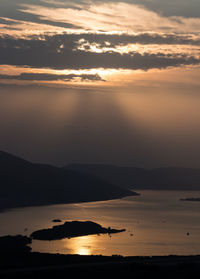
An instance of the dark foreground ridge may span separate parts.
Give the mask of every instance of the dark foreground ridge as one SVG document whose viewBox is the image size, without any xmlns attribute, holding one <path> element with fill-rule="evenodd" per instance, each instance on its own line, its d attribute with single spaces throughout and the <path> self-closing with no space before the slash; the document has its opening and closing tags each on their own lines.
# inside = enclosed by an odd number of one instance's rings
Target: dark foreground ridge
<svg viewBox="0 0 200 279">
<path fill-rule="evenodd" d="M 108 228 L 105 228 L 98 224 L 90 221 L 80 222 L 82 221 L 73 221 L 71 222 L 66 222 L 62 225 L 54 226 L 51 228 L 46 229 L 38 230 L 32 233 L 30 237 L 34 239 L 41 240 L 56 240 L 66 238 L 76 237 L 81 236 L 97 234 L 113 234 L 123 232 L 126 230 L 124 229 L 120 230 Z"/>
<path fill-rule="evenodd" d="M 69 255 L 47 254 L 31 252 L 31 249 L 27 246 L 31 241 L 31 239 L 23 236 L 8 236 L 4 237 L 0 237 L 0 254 L 1 258 L 0 265 L 0 279 L 9 278 L 29 279 L 36 278 L 74 278 L 79 275 L 82 278 L 98 278 L 102 276 L 104 278 L 133 278 L 174 279 L 172 278 L 180 279 L 199 278 L 200 268 L 200 256 L 177 256 L 155 257 L 131 257 L 113 256 L 109 257 L 103 256 L 91 256 Z"/>
<path fill-rule="evenodd" d="M 76 171 L 63 169 L 48 165 L 39 164 L 35 164 L 22 159 L 7 153 L 0 151 L 0 179 L 1 183 L 0 192 L 0 210 L 8 208 L 31 206 L 36 206 L 56 204 L 86 202 L 108 200 L 122 198 L 122 197 L 136 195 L 134 192 L 117 186 L 112 183 L 106 182 L 102 179 L 86 174 L 81 174 Z"/>
</svg>

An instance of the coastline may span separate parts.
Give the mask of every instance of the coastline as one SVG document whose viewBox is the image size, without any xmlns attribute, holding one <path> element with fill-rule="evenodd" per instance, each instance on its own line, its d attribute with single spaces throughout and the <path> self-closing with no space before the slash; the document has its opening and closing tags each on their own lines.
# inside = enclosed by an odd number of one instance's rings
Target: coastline
<svg viewBox="0 0 200 279">
<path fill-rule="evenodd" d="M 73 200 L 75 201 L 51 202 L 47 202 L 37 203 L 26 205 L 5 206 L 0 207 L 0 213 L 3 213 L 7 211 L 23 208 L 34 207 L 42 207 L 55 205 L 72 204 L 78 204 L 94 202 L 100 202 L 116 200 L 126 198 L 124 197 L 135 196 L 140 196 L 141 194 L 136 192 L 132 190 L 130 190 L 130 194 L 123 195 L 119 195 L 118 197 L 99 199 L 91 199 L 79 201 L 75 199 Z"/>
</svg>

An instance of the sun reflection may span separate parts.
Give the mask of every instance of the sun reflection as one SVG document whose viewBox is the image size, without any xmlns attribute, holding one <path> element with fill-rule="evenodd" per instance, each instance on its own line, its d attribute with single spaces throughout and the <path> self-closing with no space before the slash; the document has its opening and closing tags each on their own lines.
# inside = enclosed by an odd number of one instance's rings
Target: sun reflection
<svg viewBox="0 0 200 279">
<path fill-rule="evenodd" d="M 76 254 L 83 255 L 90 255 L 91 254 L 89 249 L 87 248 L 82 248 L 78 249 Z"/>
<path fill-rule="evenodd" d="M 64 246 L 68 249 L 69 249 L 71 254 L 87 255 L 91 255 L 92 254 L 95 247 L 94 248 L 96 241 L 96 236 L 91 236 L 91 235 L 89 236 L 77 237 L 69 239 L 64 240 L 65 242 Z"/>
</svg>

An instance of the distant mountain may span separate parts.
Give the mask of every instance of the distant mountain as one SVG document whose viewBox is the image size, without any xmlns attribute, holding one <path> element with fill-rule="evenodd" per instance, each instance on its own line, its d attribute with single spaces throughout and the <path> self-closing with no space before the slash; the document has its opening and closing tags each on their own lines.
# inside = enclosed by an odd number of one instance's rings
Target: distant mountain
<svg viewBox="0 0 200 279">
<path fill-rule="evenodd" d="M 136 194 L 131 191 L 121 188 L 94 176 L 86 174 L 81 174 L 73 170 L 67 170 L 48 165 L 36 164 L 32 163 L 12 155 L 4 152 L 0 152 L 0 209 L 12 207 L 30 206 L 65 203 L 94 201 L 114 199 Z"/>
<path fill-rule="evenodd" d="M 67 169 L 75 170 L 82 173 L 95 175 L 94 176 L 103 178 L 105 180 L 125 188 L 132 188 L 133 184 L 134 181 L 138 181 L 145 175 L 146 171 L 145 169 L 140 168 L 124 167 L 120 167 L 112 165 L 94 164 L 71 164 L 64 167 Z"/>
<path fill-rule="evenodd" d="M 140 168 L 128 167 L 120 167 L 111 165 L 89 164 L 71 164 L 66 166 L 66 168 L 89 174 L 94 175 L 103 179 L 109 182 L 109 183 L 113 183 L 121 187 L 138 190 L 139 189 L 170 190 L 200 190 L 200 169 L 180 168 L 176 167 L 160 168 L 149 170 Z"/>
</svg>

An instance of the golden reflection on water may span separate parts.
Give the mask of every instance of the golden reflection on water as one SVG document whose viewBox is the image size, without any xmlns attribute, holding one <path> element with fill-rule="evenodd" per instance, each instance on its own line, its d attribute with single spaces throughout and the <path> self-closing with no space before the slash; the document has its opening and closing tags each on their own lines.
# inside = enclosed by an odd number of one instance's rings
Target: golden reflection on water
<svg viewBox="0 0 200 279">
<path fill-rule="evenodd" d="M 33 240 L 31 251 L 66 254 L 95 255 L 106 255 L 141 256 L 170 255 L 174 254 L 185 255 L 192 255 L 199 254 L 200 248 L 200 203 L 180 202 L 180 198 L 189 196 L 200 197 L 200 192 L 168 191 L 161 192 L 151 191 L 141 191 L 141 196 L 124 198 L 126 199 L 91 203 L 59 205 L 44 207 L 37 207 L 26 209 L 21 209 L 5 212 L 0 214 L 0 235 L 13 234 L 24 234 L 24 228 L 28 228 L 27 235 L 38 229 L 52 227 L 52 219 L 59 217 L 62 221 L 81 220 L 91 220 L 100 224 L 105 227 L 111 226 L 113 228 L 123 228 L 127 230 L 122 233 L 109 235 L 105 234 L 84 236 L 52 241 L 45 241 Z M 190 233 L 189 237 L 186 232 Z"/>
<path fill-rule="evenodd" d="M 64 240 L 65 242 L 64 247 L 65 247 L 71 251 L 69 252 L 73 254 L 86 255 L 91 255 L 92 253 L 93 248 L 92 248 L 95 244 L 95 237 L 90 235 L 88 236 L 76 237 L 72 238 L 69 240 Z"/>
</svg>

